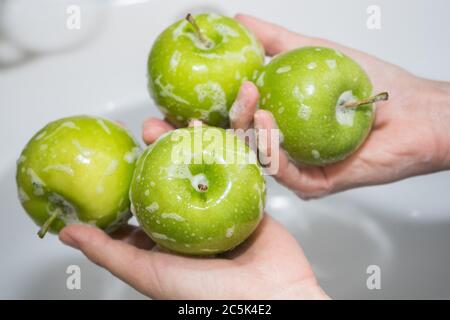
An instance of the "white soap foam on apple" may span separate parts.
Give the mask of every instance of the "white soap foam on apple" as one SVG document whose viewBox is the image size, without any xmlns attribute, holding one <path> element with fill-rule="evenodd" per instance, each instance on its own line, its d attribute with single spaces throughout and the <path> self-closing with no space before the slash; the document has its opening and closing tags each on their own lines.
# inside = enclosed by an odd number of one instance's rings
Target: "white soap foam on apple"
<svg viewBox="0 0 450 320">
<path fill-rule="evenodd" d="M 159 216 L 163 219 L 170 219 L 181 222 L 185 221 L 185 219 L 183 217 L 176 213 L 170 212 L 172 213 L 163 213 Z"/>
<path fill-rule="evenodd" d="M 314 94 L 315 92 L 315 85 L 313 84 L 307 84 L 305 87 L 305 92 L 310 96 Z"/>
<path fill-rule="evenodd" d="M 168 82 L 165 86 L 161 81 L 162 77 L 160 74 L 154 81 L 155 85 L 159 87 L 160 91 L 159 94 L 163 97 L 167 97 L 171 98 L 180 103 L 187 104 L 188 106 L 189 102 L 174 93 L 173 90 L 174 86 Z M 162 106 L 158 108 L 162 109 Z"/>
<path fill-rule="evenodd" d="M 298 100 L 300 101 L 298 102 L 303 102 L 304 98 L 304 96 L 300 90 L 300 89 L 298 86 L 294 86 L 292 91 L 292 95 Z"/>
<path fill-rule="evenodd" d="M 55 193 L 51 193 L 48 197 L 49 202 L 55 206 L 55 209 L 47 208 L 47 213 L 51 216 L 56 212 L 58 212 L 58 218 L 62 220 L 65 224 L 69 225 L 70 224 L 79 223 L 79 221 L 75 207 L 62 196 Z"/>
<path fill-rule="evenodd" d="M 159 233 L 153 232 L 152 231 L 151 236 L 154 238 L 160 240 L 164 240 L 174 242 L 176 242 L 176 240 L 167 236 L 167 235 Z"/>
<path fill-rule="evenodd" d="M 99 118 L 97 118 L 97 122 L 102 129 L 104 131 L 109 135 L 111 135 L 111 131 L 110 130 L 106 124 L 103 119 Z"/>
<path fill-rule="evenodd" d="M 232 37 L 234 38 L 239 37 L 239 33 L 234 30 L 225 24 L 218 23 L 214 25 L 214 29 L 222 36 L 222 42 L 226 43 L 227 42 L 230 40 L 228 39 Z"/>
<path fill-rule="evenodd" d="M 196 64 L 192 66 L 192 71 L 197 72 L 204 72 L 208 71 L 208 67 L 206 65 L 202 64 Z"/>
<path fill-rule="evenodd" d="M 49 165 L 41 170 L 44 172 L 47 172 L 51 170 L 64 172 L 65 173 L 71 176 L 74 176 L 74 171 L 70 165 L 57 164 L 53 165 Z"/>
<path fill-rule="evenodd" d="M 177 27 L 173 30 L 172 35 L 173 40 L 177 40 L 178 38 L 183 36 L 186 37 L 192 41 L 192 42 L 197 48 L 205 50 L 209 49 L 215 46 L 215 42 L 211 39 L 204 35 L 205 39 L 211 44 L 211 47 L 206 46 L 194 32 L 186 31 L 185 29 L 189 22 L 186 20 L 182 20 Z"/>
<path fill-rule="evenodd" d="M 153 213 L 157 211 L 159 208 L 159 204 L 156 202 L 154 202 L 145 208 L 149 213 Z"/>
<path fill-rule="evenodd" d="M 235 229 L 235 225 L 231 226 L 230 228 L 226 229 L 226 238 L 231 238 L 233 236 Z"/>
<path fill-rule="evenodd" d="M 24 203 L 30 200 L 30 198 L 28 194 L 22 189 L 24 188 L 19 187 L 18 189 L 19 201 L 22 203 Z"/>
<path fill-rule="evenodd" d="M 326 63 L 330 70 L 331 69 L 335 69 L 337 65 L 337 64 L 336 60 L 332 59 L 328 59 L 327 58 Z"/>
<path fill-rule="evenodd" d="M 141 148 L 137 147 L 133 147 L 130 151 L 126 152 L 123 159 L 124 159 L 124 161 L 131 164 L 135 162 L 138 158 L 142 152 Z"/>
<path fill-rule="evenodd" d="M 57 129 L 53 131 L 50 135 L 46 135 L 46 131 L 43 132 L 34 139 L 37 141 L 43 138 L 45 140 L 47 140 L 53 136 L 61 130 L 65 128 L 67 128 L 80 131 L 80 129 L 74 122 L 70 121 L 65 121 L 67 122 L 62 123 Z"/>
<path fill-rule="evenodd" d="M 264 84 L 265 71 L 263 71 L 259 76 L 256 81 L 256 85 L 259 87 L 262 87 Z"/>
<path fill-rule="evenodd" d="M 345 126 L 353 126 L 355 113 L 355 109 L 353 108 L 346 108 L 345 105 L 346 103 L 355 101 L 357 100 L 355 96 L 353 94 L 352 90 L 348 90 L 348 91 L 343 92 L 338 99 L 335 109 L 336 119 L 339 124 Z"/>
<path fill-rule="evenodd" d="M 298 116 L 301 118 L 305 120 L 309 120 L 311 115 L 312 109 L 311 107 L 303 103 L 301 103 L 298 110 Z"/>
<path fill-rule="evenodd" d="M 98 183 L 96 187 L 96 192 L 99 193 L 103 193 L 104 189 L 103 182 L 104 184 L 104 178 L 108 176 L 113 174 L 117 169 L 119 163 L 118 160 L 114 159 L 109 163 L 109 164 L 98 181 Z"/>
<path fill-rule="evenodd" d="M 172 71 L 175 71 L 177 68 L 181 59 L 182 54 L 181 53 L 180 51 L 176 50 L 175 50 L 171 57 L 169 64 Z"/>
<path fill-rule="evenodd" d="M 44 188 L 46 185 L 40 177 L 35 173 L 33 169 L 29 168 L 27 169 L 27 173 L 30 177 L 32 186 L 33 186 L 33 191 L 34 195 L 39 196 L 43 195 L 45 193 Z"/>
<path fill-rule="evenodd" d="M 197 175 L 192 175 L 187 165 L 172 165 L 166 169 L 168 178 L 183 179 L 189 179 L 192 187 L 198 192 L 204 192 L 207 190 L 209 183 L 206 177 L 203 173 L 195 174 Z"/>
<path fill-rule="evenodd" d="M 78 140 L 74 139 L 72 140 L 72 144 L 76 147 L 80 154 L 78 156 L 77 154 L 76 160 L 81 163 L 84 164 L 90 164 L 91 161 L 90 158 L 94 153 L 88 148 L 81 146 L 81 145 Z"/>
<path fill-rule="evenodd" d="M 208 83 L 199 84 L 194 87 L 194 89 L 197 94 L 198 99 L 201 103 L 207 99 L 211 100 L 211 104 L 208 110 L 197 109 L 201 114 L 200 119 L 205 121 L 209 121 L 209 117 L 212 112 L 218 112 L 221 116 L 227 117 L 228 115 L 226 96 L 224 91 L 222 87 L 219 83 L 211 81 L 206 82 Z"/>
<path fill-rule="evenodd" d="M 281 74 L 286 73 L 290 71 L 291 71 L 292 67 L 289 65 L 287 66 L 283 66 L 278 68 L 276 71 L 277 74 Z"/>
<path fill-rule="evenodd" d="M 317 67 L 317 63 L 316 62 L 313 62 L 309 63 L 306 67 L 308 68 L 306 69 L 312 70 L 316 68 Z"/>
<path fill-rule="evenodd" d="M 316 160 L 318 160 L 322 157 L 321 156 L 318 150 L 312 149 L 314 150 L 311 150 L 312 157 Z"/>
</svg>

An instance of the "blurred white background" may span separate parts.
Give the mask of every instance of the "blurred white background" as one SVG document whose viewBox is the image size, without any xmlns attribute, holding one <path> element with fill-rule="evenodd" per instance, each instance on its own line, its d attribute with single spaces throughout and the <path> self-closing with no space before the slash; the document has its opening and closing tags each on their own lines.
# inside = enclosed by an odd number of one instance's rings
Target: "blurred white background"
<svg viewBox="0 0 450 320">
<path fill-rule="evenodd" d="M 291 0 L 165 1 L 123 0 L 110 1 L 78 0 L 0 0 L 0 151 L 0 298 L 22 298 L 89 298 L 142 298 L 137 292 L 87 260 L 79 253 L 62 245 L 54 235 L 41 240 L 36 236 L 37 228 L 21 209 L 15 190 L 15 161 L 24 145 L 35 132 L 49 121 L 63 116 L 86 113 L 102 115 L 124 121 L 138 137 L 142 120 L 151 115 L 159 115 L 148 95 L 146 88 L 146 59 L 152 42 L 163 29 L 189 12 L 217 12 L 233 16 L 236 12 L 245 12 L 282 25 L 298 32 L 326 38 L 357 48 L 399 65 L 420 76 L 443 80 L 450 80 L 449 1 L 368 0 Z M 304 202 L 270 180 L 267 211 L 287 226 L 303 246 L 325 291 L 335 298 L 450 298 L 450 199 L 445 196 L 450 188 L 450 172 L 404 180 L 394 184 L 353 190 L 320 200 Z M 73 264 L 81 266 L 82 290 L 66 290 L 66 268 Z M 366 286 L 366 267 L 374 264 L 381 267 L 381 290 L 368 290 Z M 376 4 L 381 8 L 381 30 L 370 30 L 366 27 L 367 7 Z M 76 30 L 66 29 L 67 7 L 74 4 L 81 8 L 81 28 Z"/>
</svg>

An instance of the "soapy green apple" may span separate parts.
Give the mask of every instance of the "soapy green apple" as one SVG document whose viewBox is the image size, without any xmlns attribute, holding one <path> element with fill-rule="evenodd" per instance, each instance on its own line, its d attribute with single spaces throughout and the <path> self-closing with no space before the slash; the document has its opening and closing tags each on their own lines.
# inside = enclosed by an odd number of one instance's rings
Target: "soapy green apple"
<svg viewBox="0 0 450 320">
<path fill-rule="evenodd" d="M 65 226 L 72 223 L 84 223 L 96 226 L 110 232 L 130 218 L 128 191 L 140 148 L 128 131 L 119 125 L 103 118 L 86 116 L 74 116 L 51 122 L 34 135 L 23 150 L 17 162 L 16 178 L 19 196 L 23 208 L 41 229 L 38 234 L 42 238 L 47 231 L 56 233 Z"/>
<path fill-rule="evenodd" d="M 374 118 L 375 108 L 373 103 L 378 101 L 387 99 L 387 93 L 382 93 L 372 97 L 372 84 L 364 70 L 352 59 L 336 50 L 322 47 L 304 47 L 281 54 L 270 61 L 259 74 L 256 83 L 260 92 L 260 108 L 270 111 L 273 115 L 282 134 L 284 147 L 292 159 L 299 164 L 314 165 L 325 165 L 345 159 L 361 145 L 369 134 Z"/>
<path fill-rule="evenodd" d="M 179 129 L 162 137 L 153 144 L 142 154 L 137 163 L 130 190 L 131 208 L 141 226 L 150 237 L 161 246 L 179 253 L 195 255 L 208 255 L 220 253 L 232 249 L 247 238 L 255 230 L 263 215 L 265 199 L 265 180 L 255 154 L 243 141 L 231 133 L 219 128 L 203 126 Z"/>
<path fill-rule="evenodd" d="M 210 125 L 225 127 L 229 124 L 228 112 L 235 99 L 241 83 L 245 80 L 252 80 L 264 62 L 264 50 L 255 37 L 242 25 L 234 19 L 211 13 L 194 15 L 189 15 L 184 19 L 175 23 L 162 32 L 154 43 L 148 58 L 148 87 L 151 94 L 159 108 L 170 122 L 178 126 L 185 126 L 190 119 L 199 119 Z"/>
</svg>

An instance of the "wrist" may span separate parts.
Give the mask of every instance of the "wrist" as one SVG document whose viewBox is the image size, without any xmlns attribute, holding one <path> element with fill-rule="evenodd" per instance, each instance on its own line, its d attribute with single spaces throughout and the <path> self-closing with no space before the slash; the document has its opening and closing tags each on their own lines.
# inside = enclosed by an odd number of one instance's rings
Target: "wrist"
<svg viewBox="0 0 450 320">
<path fill-rule="evenodd" d="M 313 281 L 309 281 L 305 282 L 297 283 L 285 288 L 275 291 L 271 297 L 271 299 L 276 300 L 326 300 L 331 299 L 322 289 L 315 280 Z"/>
<path fill-rule="evenodd" d="M 436 147 L 435 154 L 435 162 L 437 170 L 445 170 L 450 169 L 450 83 L 427 80 L 427 90 L 422 91 L 422 107 L 430 109 L 431 125 L 433 126 L 435 143 Z"/>
</svg>

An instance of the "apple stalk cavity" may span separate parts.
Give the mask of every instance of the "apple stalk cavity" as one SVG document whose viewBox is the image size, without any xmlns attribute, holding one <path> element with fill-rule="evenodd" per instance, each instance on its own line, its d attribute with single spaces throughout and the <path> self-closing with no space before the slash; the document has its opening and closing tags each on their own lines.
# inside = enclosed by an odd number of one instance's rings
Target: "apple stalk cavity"
<svg viewBox="0 0 450 320">
<path fill-rule="evenodd" d="M 213 43 L 207 39 L 199 27 L 194 18 L 189 12 L 186 16 L 186 19 L 193 27 L 197 36 L 203 45 L 208 49 L 212 47 L 213 45 Z"/>
</svg>

